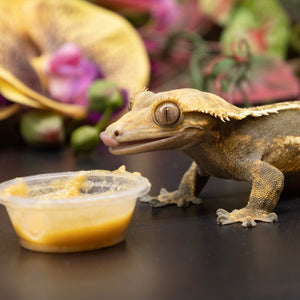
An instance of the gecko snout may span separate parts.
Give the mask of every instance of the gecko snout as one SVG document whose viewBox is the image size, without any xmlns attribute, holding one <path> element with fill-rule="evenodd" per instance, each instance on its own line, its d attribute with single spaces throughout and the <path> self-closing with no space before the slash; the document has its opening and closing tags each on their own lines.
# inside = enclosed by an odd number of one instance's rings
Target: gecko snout
<svg viewBox="0 0 300 300">
<path fill-rule="evenodd" d="M 114 138 L 122 135 L 122 130 L 119 128 L 115 128 L 112 133 Z"/>
<path fill-rule="evenodd" d="M 114 124 L 114 123 L 110 125 L 106 128 L 105 133 L 107 135 L 114 139 L 122 135 L 123 131 L 121 127 L 117 124 Z"/>
</svg>

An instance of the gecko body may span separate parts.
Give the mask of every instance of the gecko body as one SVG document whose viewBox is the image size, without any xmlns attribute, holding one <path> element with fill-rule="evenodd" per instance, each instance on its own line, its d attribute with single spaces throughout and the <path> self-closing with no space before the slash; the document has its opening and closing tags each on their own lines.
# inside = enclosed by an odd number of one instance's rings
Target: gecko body
<svg viewBox="0 0 300 300">
<path fill-rule="evenodd" d="M 165 92 L 155 93 L 144 91 L 136 94 L 131 101 L 129 111 L 116 122 L 112 124 L 101 134 L 101 138 L 113 154 L 124 155 L 160 150 L 180 150 L 193 159 L 193 163 L 183 177 L 177 190 L 170 193 L 163 189 L 159 196 L 150 200 L 152 206 L 161 206 L 174 203 L 180 206 L 201 202 L 198 196 L 210 176 L 250 182 L 252 187 L 248 203 L 244 208 L 230 212 L 220 208 L 217 212 L 217 222 L 222 225 L 241 222 L 244 227 L 252 227 L 256 225 L 255 221 L 270 222 L 277 221 L 277 216 L 273 211 L 283 189 L 285 176 L 300 174 L 300 101 L 285 102 L 248 108 L 239 108 L 229 103 L 216 95 L 192 89 L 178 89 Z"/>
</svg>

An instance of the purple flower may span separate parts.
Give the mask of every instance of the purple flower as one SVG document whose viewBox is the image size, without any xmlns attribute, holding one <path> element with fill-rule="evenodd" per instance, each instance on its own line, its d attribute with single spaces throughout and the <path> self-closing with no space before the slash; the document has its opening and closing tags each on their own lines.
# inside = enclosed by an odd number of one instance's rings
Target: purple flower
<svg viewBox="0 0 300 300">
<path fill-rule="evenodd" d="M 70 43 L 65 43 L 47 60 L 45 67 L 45 72 L 47 76 L 48 84 L 48 89 L 51 96 L 58 101 L 65 103 L 86 106 L 87 104 L 86 92 L 90 84 L 95 80 L 104 77 L 97 65 L 85 58 L 84 58 L 80 49 L 77 45 Z"/>
</svg>

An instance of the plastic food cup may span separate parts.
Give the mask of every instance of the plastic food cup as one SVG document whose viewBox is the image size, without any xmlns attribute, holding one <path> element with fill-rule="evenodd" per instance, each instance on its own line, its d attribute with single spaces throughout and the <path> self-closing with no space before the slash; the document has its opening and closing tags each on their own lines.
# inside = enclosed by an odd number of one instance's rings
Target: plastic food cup
<svg viewBox="0 0 300 300">
<path fill-rule="evenodd" d="M 148 180 L 137 173 L 128 173 L 123 167 L 116 171 L 98 170 L 44 174 L 14 179 L 0 184 L 0 201 L 6 208 L 11 221 L 23 247 L 34 251 L 45 252 L 75 252 L 93 250 L 114 245 L 124 240 L 126 230 L 130 222 L 137 198 L 149 192 L 151 186 Z"/>
</svg>

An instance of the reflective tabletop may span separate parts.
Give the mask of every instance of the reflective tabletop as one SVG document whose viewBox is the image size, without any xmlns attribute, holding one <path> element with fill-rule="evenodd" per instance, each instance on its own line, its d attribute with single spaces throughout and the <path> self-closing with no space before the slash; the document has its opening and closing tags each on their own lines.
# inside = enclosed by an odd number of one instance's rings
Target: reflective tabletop
<svg viewBox="0 0 300 300">
<path fill-rule="evenodd" d="M 299 187 L 292 185 L 286 188 L 275 210 L 279 217 L 279 222 L 272 224 L 258 223 L 255 228 L 244 228 L 239 224 L 224 226 L 217 225 L 215 212 L 219 208 L 230 210 L 244 206 L 248 199 L 250 188 L 248 183 L 236 182 L 211 178 L 201 195 L 204 204 L 180 208 L 175 205 L 161 208 L 152 208 L 146 203 L 138 202 L 124 242 L 113 247 L 89 252 L 66 254 L 45 254 L 32 252 L 21 248 L 4 207 L 0 206 L 0 291 L 1 299 L 41 300 L 122 299 L 138 300 L 203 299 L 300 299 L 300 196 Z M 172 190 L 176 189 L 181 177 L 192 161 L 180 152 L 171 151 L 159 152 L 129 156 L 112 156 L 103 145 L 91 156 L 75 156 L 70 149 L 33 150 L 24 146 L 0 148 L 0 181 L 33 174 L 65 171 L 95 169 L 115 169 L 124 163 L 129 171 L 138 171 L 148 178 L 152 184 L 151 194 L 156 195 L 162 187 Z"/>
</svg>

